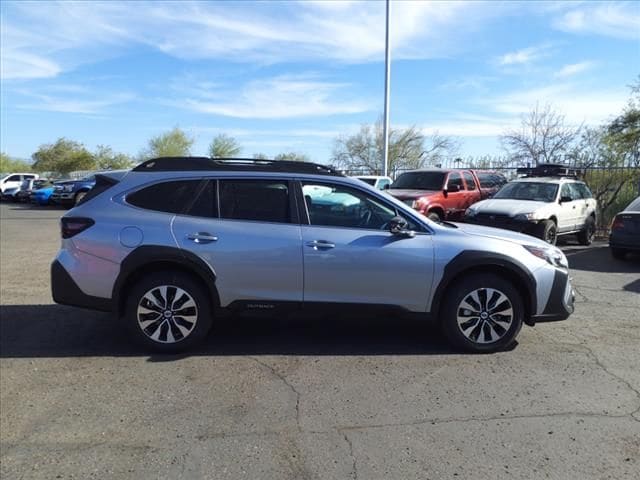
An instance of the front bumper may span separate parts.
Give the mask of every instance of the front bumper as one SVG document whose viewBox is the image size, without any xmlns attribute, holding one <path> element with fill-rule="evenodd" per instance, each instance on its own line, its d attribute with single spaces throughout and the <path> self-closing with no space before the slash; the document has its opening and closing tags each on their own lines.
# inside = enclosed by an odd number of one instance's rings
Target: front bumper
<svg viewBox="0 0 640 480">
<path fill-rule="evenodd" d="M 530 221 L 516 220 L 512 218 L 500 218 L 503 216 L 495 216 L 495 218 L 481 218 L 465 216 L 463 221 L 466 223 L 477 225 L 509 230 L 530 235 L 534 235 L 538 226 L 538 221 L 534 220 Z"/>
<path fill-rule="evenodd" d="M 50 198 L 52 202 L 57 203 L 70 203 L 74 202 L 74 198 L 75 196 L 73 192 L 56 192 L 52 194 Z"/>
<path fill-rule="evenodd" d="M 531 318 L 532 323 L 559 321 L 567 319 L 575 310 L 574 301 L 575 303 L 575 291 L 572 286 L 568 272 L 558 269 L 555 271 L 553 283 L 550 294 L 542 314 L 536 315 Z"/>
</svg>

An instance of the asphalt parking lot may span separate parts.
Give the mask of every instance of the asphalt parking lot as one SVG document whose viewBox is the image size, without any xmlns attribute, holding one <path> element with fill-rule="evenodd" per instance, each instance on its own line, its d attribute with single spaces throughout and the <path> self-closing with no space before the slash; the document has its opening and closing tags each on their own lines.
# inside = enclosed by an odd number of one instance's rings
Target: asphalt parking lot
<svg viewBox="0 0 640 480">
<path fill-rule="evenodd" d="M 576 312 L 568 321 L 524 327 L 513 350 L 491 355 L 468 355 L 452 352 L 435 329 L 419 322 L 394 319 L 310 318 L 275 319 L 233 318 L 222 321 L 203 348 L 183 356 L 150 356 L 133 347 L 109 315 L 54 305 L 49 292 L 49 265 L 59 246 L 58 219 L 64 210 L 4 204 L 0 205 L 0 476 L 4 479 L 62 478 L 363 479 L 533 479 L 636 479 L 640 477 L 640 257 L 623 262 L 612 260 L 604 242 L 585 249 L 569 243 L 562 247 L 568 254 L 578 298 Z"/>
</svg>

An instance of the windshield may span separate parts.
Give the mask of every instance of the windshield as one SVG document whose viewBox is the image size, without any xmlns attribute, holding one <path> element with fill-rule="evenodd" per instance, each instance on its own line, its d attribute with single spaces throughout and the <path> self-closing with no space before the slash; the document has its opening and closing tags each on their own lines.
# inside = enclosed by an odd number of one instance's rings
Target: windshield
<svg viewBox="0 0 640 480">
<path fill-rule="evenodd" d="M 498 199 L 508 199 L 527 200 L 545 202 L 551 202 L 555 201 L 558 188 L 558 184 L 535 182 L 516 182 L 507 184 L 492 197 Z"/>
<path fill-rule="evenodd" d="M 401 174 L 391 186 L 390 189 L 404 189 L 427 190 L 439 190 L 443 189 L 445 174 L 445 172 L 427 171 L 425 172 L 409 172 Z"/>
<path fill-rule="evenodd" d="M 372 186 L 374 186 L 376 182 L 376 179 L 374 178 L 368 178 L 356 177 L 360 180 Z"/>
</svg>

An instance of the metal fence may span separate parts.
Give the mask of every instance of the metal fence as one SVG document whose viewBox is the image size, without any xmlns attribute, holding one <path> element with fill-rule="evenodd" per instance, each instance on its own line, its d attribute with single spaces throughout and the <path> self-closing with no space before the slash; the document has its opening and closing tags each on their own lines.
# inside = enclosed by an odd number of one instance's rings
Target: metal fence
<svg viewBox="0 0 640 480">
<path fill-rule="evenodd" d="M 568 161 L 562 164 L 580 169 L 580 178 L 588 185 L 598 203 L 597 220 L 597 235 L 601 237 L 608 235 L 610 225 L 615 214 L 621 211 L 634 199 L 640 195 L 640 166 L 634 165 L 631 161 L 624 163 L 620 166 L 598 165 L 597 161 L 586 165 L 582 162 Z M 468 159 L 454 158 L 445 158 L 432 164 L 429 168 L 458 169 L 471 169 L 497 172 L 503 174 L 509 181 L 518 177 L 517 168 L 532 166 L 519 160 L 511 160 L 501 157 L 481 157 Z M 377 173 L 369 171 L 347 171 L 346 173 L 352 176 Z M 407 169 L 403 169 L 397 169 L 391 172 L 393 180 Z"/>
</svg>

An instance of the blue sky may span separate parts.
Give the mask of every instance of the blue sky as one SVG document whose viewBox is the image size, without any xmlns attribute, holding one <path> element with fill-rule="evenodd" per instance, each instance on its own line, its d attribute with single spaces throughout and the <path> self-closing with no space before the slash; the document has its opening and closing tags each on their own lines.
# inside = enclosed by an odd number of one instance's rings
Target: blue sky
<svg viewBox="0 0 640 480">
<path fill-rule="evenodd" d="M 192 154 L 205 154 L 213 136 L 224 132 L 239 139 L 246 157 L 259 151 L 271 156 L 284 151 L 302 151 L 321 163 L 329 159 L 334 137 L 355 132 L 360 124 L 374 122 L 383 111 L 384 65 L 384 2 L 291 1 L 283 2 L 1 2 L 1 73 L 0 149 L 12 156 L 27 158 L 41 145 L 62 136 L 83 142 L 89 149 L 103 143 L 122 153 L 137 154 L 151 137 L 178 125 L 196 138 Z M 424 132 L 455 136 L 461 142 L 460 155 L 500 154 L 498 136 L 507 128 L 518 127 L 520 116 L 538 103 L 549 103 L 562 112 L 569 123 L 596 125 L 619 113 L 630 95 L 628 87 L 640 73 L 640 2 L 391 2 L 392 73 L 391 118 L 392 126 L 418 125 Z"/>
</svg>

